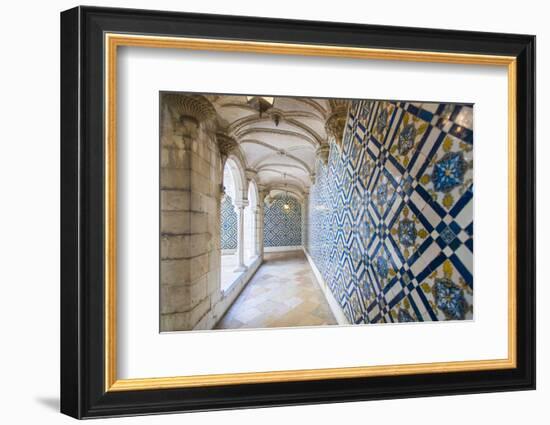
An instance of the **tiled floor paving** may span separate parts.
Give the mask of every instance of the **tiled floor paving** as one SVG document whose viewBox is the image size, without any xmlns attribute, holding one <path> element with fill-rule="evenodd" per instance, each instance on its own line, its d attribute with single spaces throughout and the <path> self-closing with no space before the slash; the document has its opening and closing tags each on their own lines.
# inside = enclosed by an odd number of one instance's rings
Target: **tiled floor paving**
<svg viewBox="0 0 550 425">
<path fill-rule="evenodd" d="M 216 325 L 216 329 L 257 328 L 330 325 L 337 323 L 321 290 L 318 286 L 309 263 L 302 251 L 276 253 L 266 253 L 264 262 L 222 319 Z"/>
</svg>

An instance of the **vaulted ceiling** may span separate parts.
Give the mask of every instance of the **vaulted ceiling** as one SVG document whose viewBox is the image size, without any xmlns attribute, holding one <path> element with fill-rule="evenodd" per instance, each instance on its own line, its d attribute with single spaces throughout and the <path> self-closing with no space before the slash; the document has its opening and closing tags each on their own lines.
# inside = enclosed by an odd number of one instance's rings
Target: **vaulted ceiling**
<svg viewBox="0 0 550 425">
<path fill-rule="evenodd" d="M 259 183 L 269 188 L 289 186 L 303 193 L 308 191 L 314 174 L 316 152 L 320 145 L 328 143 L 325 125 L 332 112 L 334 100 L 315 98 L 287 97 L 275 97 L 272 107 L 260 114 L 258 107 L 248 104 L 246 96 L 222 95 L 207 96 L 217 111 L 219 123 L 238 143 L 245 160 L 247 170 L 256 170 Z"/>
</svg>

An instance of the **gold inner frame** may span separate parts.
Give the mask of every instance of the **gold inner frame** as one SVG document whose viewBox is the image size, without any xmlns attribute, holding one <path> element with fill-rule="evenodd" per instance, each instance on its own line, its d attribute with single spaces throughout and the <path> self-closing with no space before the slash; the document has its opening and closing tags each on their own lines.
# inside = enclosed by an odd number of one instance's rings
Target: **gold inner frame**
<svg viewBox="0 0 550 425">
<path fill-rule="evenodd" d="M 516 226 L 516 82 L 516 57 L 472 54 L 347 47 L 319 45 L 295 44 L 152 36 L 105 33 L 105 51 L 105 213 L 105 376 L 105 391 L 120 391 L 260 383 L 417 374 L 491 370 L 515 368 L 517 364 L 516 341 L 517 324 L 516 319 L 516 257 L 517 249 Z M 200 375 L 165 377 L 118 379 L 116 369 L 117 356 L 116 291 L 116 185 L 116 150 L 117 50 L 119 46 L 241 52 L 271 54 L 316 56 L 399 61 L 502 66 L 507 67 L 508 77 L 508 357 L 504 359 L 352 367 Z"/>
</svg>

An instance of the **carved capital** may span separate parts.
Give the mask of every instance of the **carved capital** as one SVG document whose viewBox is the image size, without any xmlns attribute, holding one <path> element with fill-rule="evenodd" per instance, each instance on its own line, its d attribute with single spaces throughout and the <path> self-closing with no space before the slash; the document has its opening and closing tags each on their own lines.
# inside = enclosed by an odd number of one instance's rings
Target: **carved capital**
<svg viewBox="0 0 550 425">
<path fill-rule="evenodd" d="M 257 171 L 253 169 L 248 168 L 245 170 L 245 174 L 248 180 L 256 180 L 257 175 Z"/>
<path fill-rule="evenodd" d="M 197 128 L 202 124 L 210 125 L 216 115 L 213 105 L 202 95 L 194 95 L 171 93 L 165 93 L 162 97 L 162 101 L 168 108 L 174 121 L 184 125 L 185 126 L 193 126 Z"/>
<path fill-rule="evenodd" d="M 341 148 L 347 117 L 347 108 L 341 108 L 332 113 L 327 120 L 325 125 L 325 129 L 329 137 L 333 138 L 337 146 Z"/>
<path fill-rule="evenodd" d="M 314 172 L 310 174 L 311 185 L 312 184 L 313 186 L 316 182 L 316 173 Z"/>
<path fill-rule="evenodd" d="M 316 151 L 316 157 L 320 159 L 326 167 L 327 163 L 328 165 L 328 161 L 330 150 L 330 145 L 328 144 L 322 144 Z M 312 180 L 314 180 L 315 176 L 313 173 Z"/>
<path fill-rule="evenodd" d="M 248 199 L 243 199 L 241 200 L 235 200 L 234 203 L 237 210 L 244 210 L 247 206 L 248 208 L 249 203 Z"/>
<path fill-rule="evenodd" d="M 269 188 L 264 186 L 265 187 L 259 187 L 259 203 L 262 205 L 266 204 L 270 204 L 271 200 L 270 192 L 271 192 Z"/>
<path fill-rule="evenodd" d="M 325 124 L 325 129 L 329 138 L 334 140 L 337 146 L 341 148 L 350 104 L 349 100 L 341 99 L 330 99 L 329 102 L 331 112 Z"/>
<path fill-rule="evenodd" d="M 223 132 L 217 132 L 216 135 L 216 139 L 222 160 L 222 164 L 224 164 L 229 155 L 239 146 L 235 139 Z"/>
<path fill-rule="evenodd" d="M 224 199 L 226 194 L 226 190 L 224 185 L 222 184 L 221 183 L 218 187 L 218 197 L 222 202 Z"/>
<path fill-rule="evenodd" d="M 215 120 L 216 115 L 216 111 L 210 102 L 204 96 L 172 93 L 163 93 L 161 100 L 161 105 L 163 105 L 163 112 L 167 112 L 167 115 L 163 121 L 164 125 L 168 124 L 173 131 L 175 135 L 182 136 L 184 144 L 196 138 L 200 127 L 210 130 Z"/>
<path fill-rule="evenodd" d="M 260 184 L 258 184 L 258 194 L 259 198 L 257 202 L 262 203 L 269 192 L 268 187 L 264 185 Z"/>
</svg>

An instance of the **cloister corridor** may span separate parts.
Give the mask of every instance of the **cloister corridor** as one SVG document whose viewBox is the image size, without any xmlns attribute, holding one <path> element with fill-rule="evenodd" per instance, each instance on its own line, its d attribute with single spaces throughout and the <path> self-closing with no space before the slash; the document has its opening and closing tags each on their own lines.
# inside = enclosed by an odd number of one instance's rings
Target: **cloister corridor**
<svg viewBox="0 0 550 425">
<path fill-rule="evenodd" d="M 471 104 L 414 102 L 395 100 L 351 99 L 161 92 L 160 242 L 160 332 L 199 331 L 217 329 L 260 328 L 463 320 L 473 319 L 473 177 L 473 108 Z"/>
<path fill-rule="evenodd" d="M 324 295 L 303 252 L 299 251 L 294 251 L 265 254 L 264 262 L 259 268 L 248 284 L 218 323 L 215 329 L 262 328 L 325 325 L 337 324 Z"/>
</svg>

